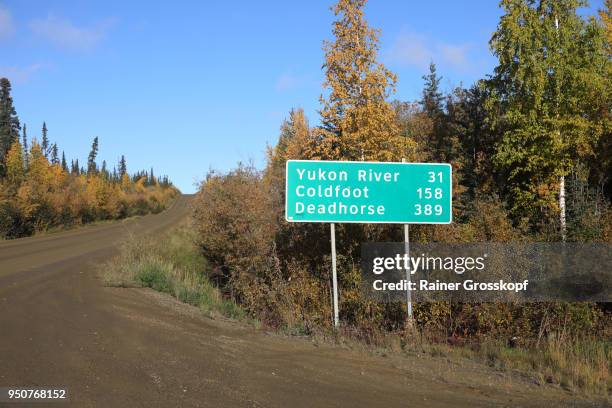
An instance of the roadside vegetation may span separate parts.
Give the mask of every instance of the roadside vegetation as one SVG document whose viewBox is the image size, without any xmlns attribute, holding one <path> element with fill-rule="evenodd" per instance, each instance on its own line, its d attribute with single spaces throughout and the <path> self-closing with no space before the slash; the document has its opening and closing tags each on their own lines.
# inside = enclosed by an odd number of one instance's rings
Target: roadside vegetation
<svg viewBox="0 0 612 408">
<path fill-rule="evenodd" d="M 101 271 L 105 284 L 109 286 L 128 287 L 146 287 L 171 295 L 180 301 L 197 307 L 210 316 L 221 315 L 231 318 L 240 319 L 246 316 L 243 310 L 232 301 L 223 297 L 218 289 L 214 287 L 209 278 L 208 265 L 195 244 L 192 229 L 186 226 L 181 226 L 166 233 L 161 236 L 150 236 L 139 239 L 131 239 L 125 242 L 121 248 L 121 254 L 101 266 Z"/>
<path fill-rule="evenodd" d="M 332 331 L 331 272 L 328 225 L 285 223 L 284 219 L 285 162 L 289 159 L 307 159 L 448 162 L 453 164 L 453 225 L 414 225 L 410 232 L 416 242 L 608 242 L 612 241 L 610 119 L 612 74 L 610 0 L 598 17 L 586 18 L 577 13 L 584 1 L 501 0 L 502 16 L 489 44 L 499 63 L 492 74 L 468 87 L 459 86 L 446 92 L 440 88 L 441 78 L 433 61 L 424 78 L 422 98 L 416 101 L 392 100 L 397 77 L 377 60 L 379 32 L 366 23 L 363 0 L 339 0 L 334 7 L 333 39 L 324 43 L 325 80 L 318 126 L 311 127 L 302 109 L 293 108 L 281 126 L 277 144 L 269 148 L 267 165 L 262 171 L 244 162 L 226 173 L 211 172 L 202 182 L 194 204 L 194 224 L 197 246 L 210 264 L 210 277 L 224 294 L 268 327 L 292 333 L 352 339 L 376 346 L 399 345 L 396 350 L 457 354 L 474 358 L 501 369 L 518 370 L 543 382 L 561 385 L 569 390 L 608 397 L 612 390 L 609 371 L 612 358 L 610 305 L 589 303 L 481 304 L 438 302 L 416 304 L 413 322 L 407 320 L 404 304 L 375 304 L 361 294 L 360 243 L 402 241 L 402 229 L 396 226 L 343 224 L 336 226 L 342 328 Z"/>
<path fill-rule="evenodd" d="M 505 344 L 486 344 L 476 351 L 476 357 L 493 367 L 508 371 L 517 371 L 528 375 L 535 379 L 538 384 L 557 384 L 569 391 L 582 391 L 588 394 L 605 396 L 609 397 L 612 386 L 612 381 L 609 370 L 612 357 L 612 343 L 600 337 L 588 336 L 565 337 L 559 334 L 547 336 L 538 347 L 525 348 L 509 347 Z"/>
<path fill-rule="evenodd" d="M 80 166 L 78 159 L 68 162 L 63 151 L 49 139 L 47 125 L 43 122 L 40 142 L 35 138 L 29 141 L 26 124 L 21 125 L 12 101 L 10 81 L 0 77 L 0 239 L 9 239 L 32 235 L 41 232 L 66 228 L 98 221 L 119 219 L 131 216 L 160 212 L 170 204 L 178 193 L 166 176 L 157 178 L 152 170 L 128 174 L 126 158 L 122 155 L 116 166 L 110 169 L 104 160 L 100 166 L 96 161 L 99 145 L 95 137 L 85 166 Z"/>
</svg>

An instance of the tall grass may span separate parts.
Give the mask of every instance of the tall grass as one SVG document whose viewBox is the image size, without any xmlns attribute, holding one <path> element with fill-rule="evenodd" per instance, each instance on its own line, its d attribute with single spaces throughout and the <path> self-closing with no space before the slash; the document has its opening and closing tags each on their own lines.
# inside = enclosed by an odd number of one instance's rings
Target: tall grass
<svg viewBox="0 0 612 408">
<path fill-rule="evenodd" d="M 612 378 L 609 371 L 612 360 L 612 343 L 606 340 L 591 338 L 576 338 L 570 339 L 555 335 L 551 335 L 543 344 L 533 348 L 510 348 L 497 344 L 487 344 L 483 345 L 480 356 L 485 358 L 490 365 L 504 369 L 515 369 L 529 373 L 535 376 L 538 382 L 557 384 L 568 390 L 584 392 L 590 394 L 609 396 L 612 389 Z"/>
<path fill-rule="evenodd" d="M 233 302 L 223 298 L 219 290 L 210 283 L 206 273 L 208 266 L 207 262 L 198 250 L 194 243 L 192 230 L 185 225 L 160 236 L 152 236 L 127 241 L 123 244 L 120 254 L 106 263 L 102 267 L 102 274 L 105 284 L 109 286 L 130 287 L 148 287 L 163 293 L 168 293 L 182 302 L 196 306 L 209 315 L 219 314 L 231 318 L 240 319 L 245 317 L 245 312 Z"/>
<path fill-rule="evenodd" d="M 422 338 L 412 339 L 403 349 L 407 351 L 416 350 L 437 357 L 441 356 L 449 358 L 466 358 L 484 363 L 502 371 L 518 372 L 532 379 L 539 384 L 550 384 L 557 385 L 571 392 L 587 395 L 603 397 L 609 402 L 612 391 L 612 378 L 610 374 L 610 366 L 612 362 L 612 341 L 604 339 L 588 337 L 578 338 L 569 338 L 552 334 L 538 346 L 522 347 L 510 347 L 502 341 L 486 340 L 478 344 L 453 345 L 433 342 Z"/>
</svg>

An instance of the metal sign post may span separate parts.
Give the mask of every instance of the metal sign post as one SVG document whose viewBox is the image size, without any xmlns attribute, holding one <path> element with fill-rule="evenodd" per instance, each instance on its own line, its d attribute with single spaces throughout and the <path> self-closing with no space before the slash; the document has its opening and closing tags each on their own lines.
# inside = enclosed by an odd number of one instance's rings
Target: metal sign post
<svg viewBox="0 0 612 408">
<path fill-rule="evenodd" d="M 407 313 L 409 320 L 412 320 L 413 316 L 412 303 L 412 299 L 410 287 L 411 277 L 411 270 L 409 240 L 409 224 L 404 224 L 404 250 L 408 260 L 406 271 L 407 288 L 406 291 Z M 402 163 L 406 162 L 405 158 L 402 158 Z"/>
<path fill-rule="evenodd" d="M 336 262 L 336 255 L 335 232 L 335 224 L 331 222 L 330 226 L 331 232 L 331 243 L 332 265 L 332 275 L 333 297 L 333 306 L 334 322 L 333 320 L 334 327 L 338 327 L 339 323 L 338 293 L 337 275 Z"/>
<path fill-rule="evenodd" d="M 410 287 L 411 277 L 411 270 L 409 240 L 409 224 L 404 224 L 404 248 L 408 261 L 406 272 L 407 287 L 406 292 L 407 310 L 407 314 L 410 321 L 413 317 L 412 303 L 412 299 Z"/>
</svg>

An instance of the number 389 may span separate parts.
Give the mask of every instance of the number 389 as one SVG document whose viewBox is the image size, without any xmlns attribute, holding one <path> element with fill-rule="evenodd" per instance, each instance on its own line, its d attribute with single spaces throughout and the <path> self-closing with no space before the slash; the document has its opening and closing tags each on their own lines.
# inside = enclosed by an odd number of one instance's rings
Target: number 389
<svg viewBox="0 0 612 408">
<path fill-rule="evenodd" d="M 419 204 L 415 204 L 415 215 L 424 215 L 428 216 L 434 214 L 438 216 L 442 214 L 443 210 L 443 209 L 442 205 L 438 205 L 424 204 L 426 205 Z"/>
</svg>

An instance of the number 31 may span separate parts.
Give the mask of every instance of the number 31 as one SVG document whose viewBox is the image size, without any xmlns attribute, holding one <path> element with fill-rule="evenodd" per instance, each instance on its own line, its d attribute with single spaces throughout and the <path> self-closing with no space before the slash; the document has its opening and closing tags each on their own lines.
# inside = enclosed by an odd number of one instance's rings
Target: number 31
<svg viewBox="0 0 612 408">
<path fill-rule="evenodd" d="M 429 174 L 428 182 L 432 183 L 437 181 L 442 182 L 443 178 L 442 176 L 442 172 L 438 172 L 438 173 L 431 171 L 427 173 Z"/>
</svg>

